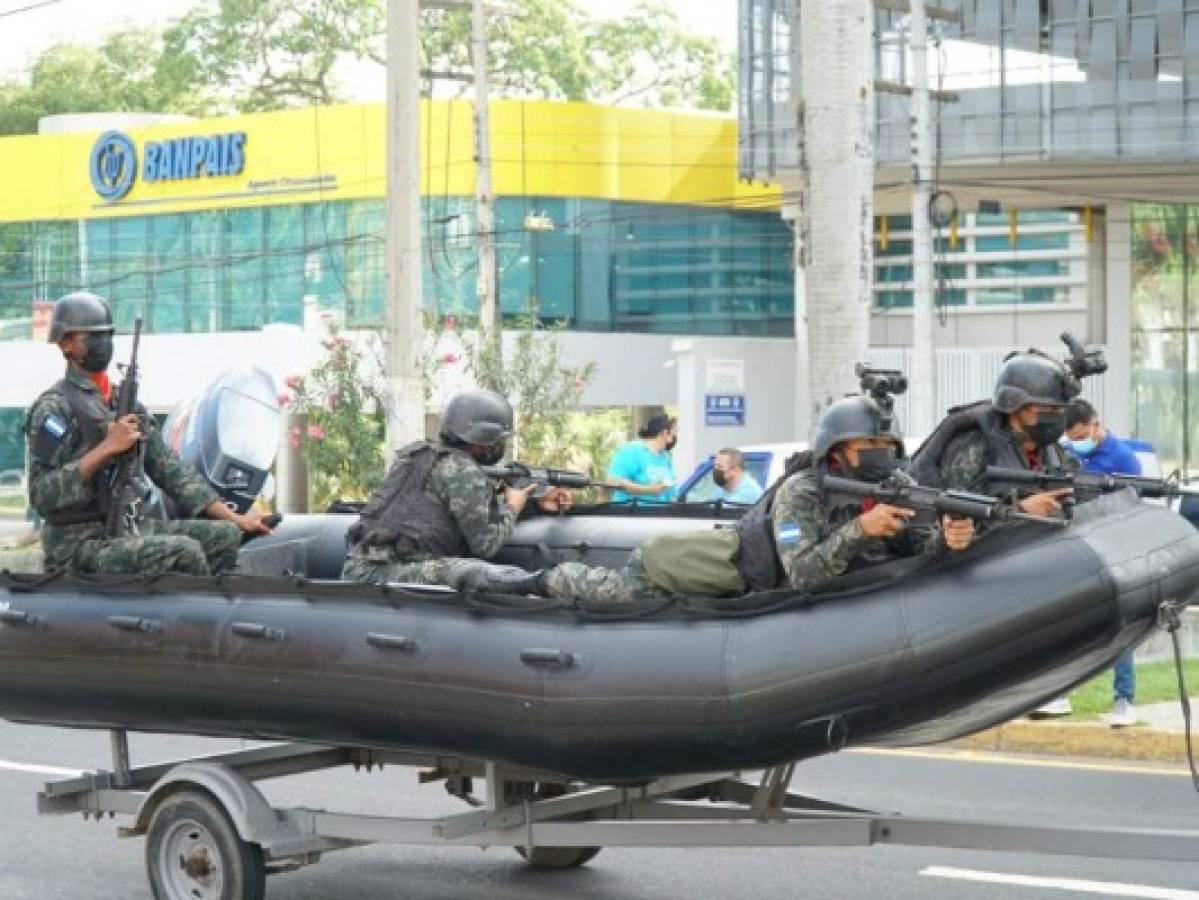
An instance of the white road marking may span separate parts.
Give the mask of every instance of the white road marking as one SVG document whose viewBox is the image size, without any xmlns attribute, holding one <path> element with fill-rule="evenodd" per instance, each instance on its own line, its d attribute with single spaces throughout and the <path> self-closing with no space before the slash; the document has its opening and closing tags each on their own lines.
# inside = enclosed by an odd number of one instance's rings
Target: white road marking
<svg viewBox="0 0 1199 900">
<path fill-rule="evenodd" d="M 51 776 L 76 777 L 86 774 L 84 770 L 38 765 L 33 765 L 4 760 L 0 760 L 0 770 L 4 770 Z"/>
<path fill-rule="evenodd" d="M 1127 883 L 1105 882 L 1078 879 L 1030 876 L 937 866 L 930 866 L 920 871 L 921 875 L 967 881 L 1107 895 L 1140 898 L 1151 900 L 1199 900 L 1199 891 Z"/>
</svg>

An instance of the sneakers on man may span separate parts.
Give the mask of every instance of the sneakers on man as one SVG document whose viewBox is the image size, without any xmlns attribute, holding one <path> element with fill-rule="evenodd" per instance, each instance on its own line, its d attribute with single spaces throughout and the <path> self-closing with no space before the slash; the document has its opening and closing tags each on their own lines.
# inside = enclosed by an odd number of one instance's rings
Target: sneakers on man
<svg viewBox="0 0 1199 900">
<path fill-rule="evenodd" d="M 1129 727 L 1136 724 L 1136 715 L 1133 705 L 1127 700 L 1122 698 L 1118 698 L 1115 703 L 1111 712 L 1106 718 L 1110 727 L 1115 728 Z"/>
<path fill-rule="evenodd" d="M 1073 709 L 1068 695 L 1063 695 L 1046 703 L 1029 713 L 1029 717 L 1035 719 L 1067 716 L 1073 713 Z"/>
</svg>

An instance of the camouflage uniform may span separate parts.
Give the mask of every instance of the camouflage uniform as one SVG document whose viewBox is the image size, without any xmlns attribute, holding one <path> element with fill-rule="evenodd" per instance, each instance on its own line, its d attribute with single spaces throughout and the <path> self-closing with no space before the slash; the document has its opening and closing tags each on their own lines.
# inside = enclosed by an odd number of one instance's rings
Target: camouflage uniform
<svg viewBox="0 0 1199 900">
<path fill-rule="evenodd" d="M 858 518 L 863 511 L 860 502 L 829 506 L 814 473 L 805 470 L 790 477 L 780 488 L 771 511 L 776 548 L 789 586 L 803 593 L 812 592 L 829 580 L 843 574 L 851 568 L 863 568 L 895 559 L 943 549 L 939 529 L 908 527 L 889 540 L 865 536 Z M 895 481 L 911 481 L 898 470 L 892 477 Z"/>
<path fill-rule="evenodd" d="M 497 494 L 494 482 L 486 476 L 478 465 L 462 453 L 452 453 L 439 458 L 430 472 L 423 491 L 448 510 L 468 549 L 475 558 L 439 557 L 418 551 L 405 551 L 394 546 L 353 547 L 343 569 L 342 577 L 348 580 L 381 583 L 441 584 L 459 588 L 489 586 L 478 581 L 466 582 L 467 576 L 484 577 L 490 572 L 500 581 L 529 577 L 529 573 L 514 567 L 485 564 L 478 561 L 495 557 L 514 529 L 516 518 L 512 510 Z"/>
<path fill-rule="evenodd" d="M 986 474 L 986 467 L 994 465 L 1008 465 L 1004 461 L 995 459 L 986 437 L 980 429 L 967 432 L 953 439 L 946 447 L 940 467 L 941 478 L 946 489 L 961 490 L 994 496 L 996 492 Z M 1037 453 L 1038 464 L 1036 468 L 1042 470 L 1058 468 L 1075 469 L 1078 464 L 1053 448 L 1040 448 Z M 1013 458 L 1023 462 L 1022 468 L 1030 468 L 1021 445 L 1021 439 L 1012 433 Z"/>
<path fill-rule="evenodd" d="M 84 434 L 73 409 L 59 388 L 51 388 L 36 401 L 27 420 L 27 438 L 32 449 L 29 488 L 30 502 L 47 522 L 41 531 L 47 570 L 64 569 L 85 574 L 158 574 L 173 572 L 202 575 L 219 573 L 235 567 L 241 532 L 234 523 L 212 520 L 142 521 L 138 535 L 113 539 L 105 538 L 103 518 L 76 524 L 51 524 L 56 515 L 86 507 L 97 500 L 95 480 L 105 477 L 103 471 L 89 484 L 80 477 L 80 460 L 92 447 L 85 445 Z M 193 468 L 182 462 L 166 445 L 151 419 L 144 440 L 144 467 L 146 475 L 174 500 L 184 516 L 196 516 L 218 497 Z M 97 387 L 80 371 L 69 365 L 66 378 L 95 404 L 104 405 Z"/>
<path fill-rule="evenodd" d="M 851 568 L 879 564 L 894 558 L 942 549 L 938 529 L 906 529 L 894 538 L 886 540 L 866 537 L 857 518 L 863 508 L 857 503 L 829 507 L 812 471 L 804 471 L 790 477 L 777 491 L 771 510 L 775 546 L 789 586 L 802 593 L 808 593 Z M 637 549 L 622 569 L 591 568 L 578 563 L 563 563 L 545 573 L 543 582 L 550 596 L 587 602 L 628 602 L 635 597 L 666 597 L 667 592 L 649 580 Z M 897 472 L 895 477 L 901 481 L 907 477 Z"/>
</svg>

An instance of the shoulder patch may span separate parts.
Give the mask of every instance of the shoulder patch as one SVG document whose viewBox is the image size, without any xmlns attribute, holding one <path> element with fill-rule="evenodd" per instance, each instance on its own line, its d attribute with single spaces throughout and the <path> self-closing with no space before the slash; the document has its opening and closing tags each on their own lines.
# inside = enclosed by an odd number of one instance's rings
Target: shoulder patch
<svg viewBox="0 0 1199 900">
<path fill-rule="evenodd" d="M 43 423 L 42 428 L 53 437 L 59 440 L 66 434 L 67 428 L 66 423 L 62 421 L 59 417 L 52 415 L 47 417 Z"/>
<path fill-rule="evenodd" d="M 799 543 L 802 537 L 802 531 L 797 523 L 790 521 L 778 523 L 775 535 L 777 546 L 782 547 L 793 546 Z"/>
</svg>

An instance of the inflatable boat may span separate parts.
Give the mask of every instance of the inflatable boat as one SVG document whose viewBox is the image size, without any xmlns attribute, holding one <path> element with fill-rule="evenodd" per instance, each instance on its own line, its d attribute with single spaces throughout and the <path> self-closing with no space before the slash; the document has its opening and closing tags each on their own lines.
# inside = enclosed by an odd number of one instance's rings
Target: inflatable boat
<svg viewBox="0 0 1199 900">
<path fill-rule="evenodd" d="M 1199 531 L 1170 510 L 1143 504 L 1130 491 L 1083 505 L 1067 530 L 1024 524 L 995 529 L 965 553 L 905 560 L 840 579 L 811 597 L 780 590 L 725 601 L 694 598 L 583 608 L 537 598 L 457 594 L 433 588 L 355 585 L 325 579 L 339 567 L 348 516 L 297 517 L 245 553 L 250 574 L 214 579 L 188 577 L 71 579 L 66 577 L 5 575 L 0 583 L 0 717 L 30 723 L 299 741 L 345 747 L 424 750 L 487 759 L 593 781 L 626 782 L 657 776 L 770 766 L 857 745 L 911 745 L 954 738 L 1014 717 L 1101 670 L 1151 630 L 1163 601 L 1187 601 L 1199 586 Z M 576 516 L 535 518 L 519 526 L 506 552 L 509 561 L 536 566 L 565 556 L 609 563 L 655 529 L 724 527 L 714 513 L 671 516 L 608 508 Z"/>
</svg>

